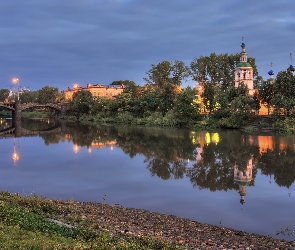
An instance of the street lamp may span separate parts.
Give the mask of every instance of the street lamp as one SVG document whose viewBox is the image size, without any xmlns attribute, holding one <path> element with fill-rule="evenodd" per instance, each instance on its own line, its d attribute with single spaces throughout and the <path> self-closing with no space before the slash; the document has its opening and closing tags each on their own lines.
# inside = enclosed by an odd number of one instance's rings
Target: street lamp
<svg viewBox="0 0 295 250">
<path fill-rule="evenodd" d="M 12 82 L 13 84 L 18 85 L 19 83 L 19 79 L 17 78 L 12 78 Z M 17 85 L 17 97 L 19 101 L 19 88 Z"/>
</svg>

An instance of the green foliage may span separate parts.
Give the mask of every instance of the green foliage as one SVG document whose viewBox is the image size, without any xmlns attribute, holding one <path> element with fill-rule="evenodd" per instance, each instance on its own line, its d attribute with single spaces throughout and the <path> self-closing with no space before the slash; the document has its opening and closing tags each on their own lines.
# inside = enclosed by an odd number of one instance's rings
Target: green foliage
<svg viewBox="0 0 295 250">
<path fill-rule="evenodd" d="M 192 88 L 188 86 L 187 88 L 182 90 L 181 92 L 176 95 L 175 105 L 173 110 L 175 114 L 175 118 L 177 119 L 179 123 L 186 125 L 190 123 L 196 118 L 197 114 L 197 110 L 199 109 L 199 105 L 196 102 L 196 96 L 197 92 L 195 88 Z"/>
<path fill-rule="evenodd" d="M 14 204 L 11 205 L 4 202 L 0 202 L 0 215 L 1 221 L 5 224 L 9 226 L 13 226 L 17 225 L 21 229 L 31 231 L 36 231 L 49 234 L 55 234 L 60 236 L 67 237 L 76 238 L 80 233 L 79 229 L 74 228 L 61 225 L 61 226 L 56 223 L 50 221 L 44 217 L 34 213 L 30 212 L 30 210 Z"/>
<path fill-rule="evenodd" d="M 220 85 L 222 90 L 228 89 L 226 88 L 233 86 L 234 78 L 234 70 L 236 66 L 240 60 L 240 54 L 230 55 L 226 54 L 221 54 L 217 55 L 216 53 L 211 53 L 210 56 L 202 56 L 193 60 L 190 65 L 191 70 L 193 79 L 199 83 L 199 84 L 203 84 L 207 82 L 211 82 L 214 86 L 216 85 Z M 258 76 L 257 68 L 255 62 L 255 58 L 248 57 L 248 61 L 251 65 L 253 67 L 253 71 L 254 77 Z"/>
<path fill-rule="evenodd" d="M 152 64 L 151 68 L 147 73 L 148 77 L 146 78 L 145 79 L 148 84 L 153 84 L 160 88 L 164 88 L 166 85 L 181 86 L 181 82 L 189 77 L 190 71 L 189 73 L 189 68 L 181 61 L 176 61 L 172 62 L 166 61 L 164 61 L 156 65 Z"/>
<path fill-rule="evenodd" d="M 134 81 L 126 80 L 117 80 L 112 82 L 111 85 L 124 85 L 124 89 L 123 93 L 128 93 L 133 97 L 138 97 L 139 95 L 140 89 L 141 87 L 137 85 L 136 84 Z"/>
<path fill-rule="evenodd" d="M 118 112 L 132 112 L 134 109 L 135 97 L 134 99 L 130 93 L 123 93 L 119 95 L 116 100 L 116 103 L 118 107 Z"/>
<path fill-rule="evenodd" d="M 256 107 L 256 104 L 254 99 L 250 96 L 245 96 L 241 95 L 239 96 L 234 98 L 230 103 L 228 110 L 227 116 L 223 116 L 220 120 L 219 123 L 220 127 L 229 128 L 239 128 L 244 125 L 251 119 L 253 118 L 255 114 L 254 111 Z"/>
<path fill-rule="evenodd" d="M 277 74 L 277 75 L 276 79 L 272 86 L 273 90 L 273 95 L 270 102 L 275 108 L 275 110 L 276 114 L 280 114 L 280 109 L 283 109 L 283 114 L 288 115 L 292 115 L 294 112 L 295 102 L 295 98 L 293 93 L 295 93 L 295 76 L 289 71 L 282 71 Z"/>
<path fill-rule="evenodd" d="M 131 113 L 127 111 L 123 112 L 119 112 L 116 117 L 116 121 L 119 123 L 130 124 L 134 124 L 135 120 L 135 119 L 132 114 L 133 113 Z"/>
<path fill-rule="evenodd" d="M 279 119 L 278 119 L 274 122 L 272 126 L 275 132 L 283 133 L 288 134 L 295 134 L 295 118 L 289 117 L 283 117 Z"/>
<path fill-rule="evenodd" d="M 58 92 L 58 88 L 54 87 L 46 86 L 44 87 L 38 91 L 38 103 L 42 104 L 49 103 L 54 103 L 58 101 L 61 94 Z"/>
<path fill-rule="evenodd" d="M 204 115 L 200 116 L 200 120 L 196 121 L 194 125 L 193 124 L 193 129 L 196 130 L 204 130 L 208 129 L 217 128 L 218 126 L 218 120 L 212 115 Z"/>
<path fill-rule="evenodd" d="M 78 118 L 83 114 L 88 114 L 90 111 L 91 105 L 93 104 L 93 100 L 91 92 L 83 90 L 81 91 L 75 92 L 73 95 L 72 101 L 69 104 L 68 112 Z"/>
<path fill-rule="evenodd" d="M 216 99 L 217 91 L 215 85 L 210 82 L 206 82 L 202 85 L 204 85 L 204 91 L 201 95 L 201 96 L 203 99 L 204 104 L 206 108 L 207 109 L 211 112 L 210 113 L 215 109 L 216 105 Z"/>
<path fill-rule="evenodd" d="M 28 90 L 24 91 L 20 94 L 20 98 L 22 102 L 23 103 L 38 102 L 39 98 L 39 96 L 40 90 L 36 91 L 26 91 Z"/>
<path fill-rule="evenodd" d="M 1 116 L 4 117 L 8 117 L 12 116 L 11 112 L 12 114 L 12 111 L 4 109 L 5 110 L 0 110 L 0 118 Z"/>
<path fill-rule="evenodd" d="M 105 97 L 94 97 L 93 100 L 92 104 L 91 102 L 90 113 L 93 115 L 98 115 L 98 116 L 106 118 L 107 117 L 113 116 L 117 113 L 118 107 L 116 100 L 107 98 Z"/>
<path fill-rule="evenodd" d="M 173 109 L 176 95 L 180 91 L 180 87 L 182 83 L 182 81 L 188 79 L 189 75 L 189 67 L 185 66 L 183 62 L 179 61 L 170 62 L 164 61 L 156 65 L 152 65 L 152 67 L 147 73 L 148 77 L 144 79 L 147 83 L 147 89 L 149 89 L 149 92 L 155 92 L 154 95 L 157 98 L 153 98 L 153 102 L 154 104 L 151 112 L 158 110 L 162 112 L 163 116 L 169 111 Z"/>
<path fill-rule="evenodd" d="M 65 203 L 61 201 L 50 201 L 35 195 L 31 197 L 22 197 L 18 195 L 11 195 L 6 192 L 0 192 L 0 248 L 4 250 L 25 249 L 79 249 L 92 249 L 97 250 L 104 249 L 109 250 L 114 249 L 131 250 L 144 249 L 142 250 L 155 249 L 180 249 L 175 246 L 159 240 L 148 238 L 139 238 L 126 235 L 122 236 L 118 235 L 103 233 L 95 229 L 93 221 L 89 220 L 85 221 L 80 219 L 81 215 L 81 211 L 77 210 L 74 203 Z M 59 220 L 48 219 L 53 217 L 66 218 L 79 225 L 74 227 Z"/>
<path fill-rule="evenodd" d="M 45 110 L 36 110 L 32 111 L 24 110 L 26 111 L 22 111 L 22 117 L 27 118 L 47 118 L 52 116 L 51 112 L 49 112 Z"/>
</svg>

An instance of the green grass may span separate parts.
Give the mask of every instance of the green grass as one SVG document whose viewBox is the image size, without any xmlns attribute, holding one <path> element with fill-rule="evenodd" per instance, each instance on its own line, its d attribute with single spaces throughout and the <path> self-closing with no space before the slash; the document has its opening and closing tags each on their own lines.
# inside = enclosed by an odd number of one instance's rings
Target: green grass
<svg viewBox="0 0 295 250">
<path fill-rule="evenodd" d="M 0 192 L 0 249 L 77 249 L 107 249 L 129 250 L 148 249 L 181 249 L 181 248 L 163 241 L 149 238 L 138 238 L 133 236 L 121 235 L 114 233 L 108 233 L 97 230 L 92 225 L 93 221 L 88 223 L 81 219 L 82 215 L 80 211 L 75 207 L 74 202 L 66 205 L 62 202 L 56 201 L 51 201 L 35 195 L 28 197 L 22 197 L 17 194 L 12 195 L 6 192 Z M 60 222 L 52 221 L 54 219 Z"/>
<path fill-rule="evenodd" d="M 22 117 L 27 118 L 47 118 L 52 116 L 52 113 L 48 111 L 44 110 L 35 110 L 31 111 L 23 111 L 22 113 Z"/>
</svg>

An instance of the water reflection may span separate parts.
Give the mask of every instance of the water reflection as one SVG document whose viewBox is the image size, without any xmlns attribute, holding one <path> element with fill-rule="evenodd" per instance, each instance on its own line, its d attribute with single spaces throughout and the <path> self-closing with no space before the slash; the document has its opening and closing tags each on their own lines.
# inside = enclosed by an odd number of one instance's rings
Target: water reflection
<svg viewBox="0 0 295 250">
<path fill-rule="evenodd" d="M 48 133 L 38 133 L 43 138 L 45 145 L 57 144 L 61 141 L 73 141 L 73 151 L 78 155 L 80 147 L 87 147 L 89 154 L 94 149 L 99 150 L 106 147 L 112 150 L 117 146 L 132 158 L 138 155 L 144 155 L 146 167 L 150 172 L 152 176 L 156 176 L 164 180 L 188 178 L 194 187 L 201 189 L 208 189 L 213 192 L 219 190 L 236 190 L 241 196 L 241 203 L 245 203 L 246 186 L 253 186 L 259 168 L 262 174 L 272 177 L 275 183 L 282 187 L 290 188 L 295 179 L 295 145 L 294 137 L 288 136 L 254 135 L 250 135 L 236 131 L 214 132 L 193 132 L 185 130 L 169 130 L 123 127 L 95 127 L 73 123 L 61 126 L 47 119 L 35 121 L 27 120 L 22 121 L 22 129 L 34 131 L 52 131 L 52 127 L 59 130 Z M 15 162 L 20 159 L 16 149 L 16 144 L 14 139 L 14 147 L 13 158 Z"/>
<path fill-rule="evenodd" d="M 19 156 L 16 144 L 16 140 L 14 137 L 14 142 L 13 153 L 12 158 L 15 164 L 19 159 Z"/>
<path fill-rule="evenodd" d="M 253 186 L 259 168 L 263 175 L 273 176 L 273 180 L 280 186 L 290 188 L 295 179 L 295 163 L 294 138 L 289 136 L 250 135 L 234 131 L 226 131 L 221 133 L 195 132 L 186 131 L 120 127 L 101 127 L 83 126 L 75 124 L 67 124 L 60 133 L 41 135 L 46 145 L 66 140 L 74 142 L 73 151 L 78 155 L 80 147 L 87 147 L 89 154 L 94 149 L 99 150 L 106 147 L 113 151 L 114 147 L 119 147 L 132 158 L 138 155 L 144 155 L 146 167 L 150 172 L 152 176 L 156 176 L 164 180 L 173 179 L 189 178 L 193 186 L 202 189 L 208 189 L 213 192 L 219 190 L 236 190 L 241 196 L 241 203 L 245 203 L 246 186 Z"/>
<path fill-rule="evenodd" d="M 199 220 L 212 223 L 213 219 L 217 221 L 215 217 L 222 213 L 218 219 L 226 220 L 226 216 L 230 216 L 234 227 L 238 217 L 250 228 L 257 227 L 257 218 L 265 217 L 265 207 L 271 212 L 283 211 L 287 224 L 294 214 L 289 206 L 294 203 L 294 197 L 290 197 L 295 176 L 295 162 L 294 136 L 249 135 L 238 131 L 196 132 L 185 130 L 175 130 L 163 129 L 101 126 L 97 127 L 73 123 L 63 124 L 49 133 L 49 129 L 57 125 L 44 120 L 38 128 L 35 121 L 25 121 L 21 124 L 27 129 L 33 128 L 37 131 L 41 126 L 43 132 L 32 134 L 27 133 L 25 139 L 29 136 L 38 136 L 38 140 L 20 141 L 26 145 L 19 148 L 18 139 L 8 141 L 14 145 L 13 153 L 10 147 L 9 155 L 16 152 L 19 156 L 17 162 L 20 171 L 9 176 L 9 178 L 30 173 L 33 177 L 28 179 L 36 182 L 34 187 L 40 192 L 46 182 L 50 184 L 47 192 L 70 192 L 70 194 L 81 192 L 81 197 L 90 197 L 91 192 L 102 197 L 108 191 L 108 197 L 114 197 L 116 203 L 121 199 L 129 200 L 132 206 L 133 199 L 137 201 L 143 199 L 140 208 L 154 209 L 151 204 L 158 205 L 162 202 L 171 209 L 185 209 L 185 204 L 190 204 L 183 213 L 195 215 L 190 209 L 198 207 Z M 40 150 L 38 155 L 30 150 L 36 141 Z M 223 203 L 221 209 L 216 209 L 216 202 Z M 283 188 L 284 196 L 279 192 L 277 185 Z M 275 195 L 262 201 L 261 197 Z M 262 223 L 272 224 L 267 219 Z M 241 211 L 246 214 L 238 214 L 237 210 Z M 14 158 L 9 157 L 9 161 L 13 162 Z M 44 159 L 49 159 L 48 163 L 44 163 Z M 33 144 L 27 145 L 28 141 Z M 91 196 L 90 200 L 96 199 Z M 42 143 L 47 146 L 42 147 Z"/>
</svg>

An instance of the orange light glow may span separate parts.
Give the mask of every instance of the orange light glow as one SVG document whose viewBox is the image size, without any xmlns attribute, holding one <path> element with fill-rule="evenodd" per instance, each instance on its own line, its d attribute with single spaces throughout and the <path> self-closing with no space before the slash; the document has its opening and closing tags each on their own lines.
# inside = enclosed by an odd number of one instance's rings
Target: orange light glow
<svg viewBox="0 0 295 250">
<path fill-rule="evenodd" d="M 73 149 L 75 153 L 77 153 L 79 149 L 79 146 L 78 145 L 74 145 Z"/>
<path fill-rule="evenodd" d="M 17 78 L 12 78 L 12 82 L 13 84 L 17 84 L 19 81 L 19 79 Z"/>
<path fill-rule="evenodd" d="M 76 89 L 80 86 L 76 83 L 74 83 L 73 87 L 74 85 L 74 89 Z"/>
<path fill-rule="evenodd" d="M 19 156 L 16 151 L 15 153 L 14 151 L 13 156 L 14 157 L 12 157 L 14 162 L 18 161 L 19 160 Z"/>
</svg>

